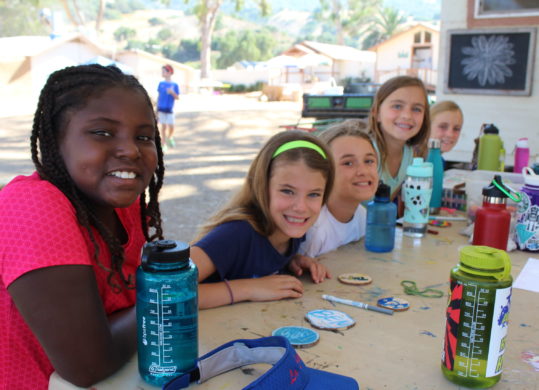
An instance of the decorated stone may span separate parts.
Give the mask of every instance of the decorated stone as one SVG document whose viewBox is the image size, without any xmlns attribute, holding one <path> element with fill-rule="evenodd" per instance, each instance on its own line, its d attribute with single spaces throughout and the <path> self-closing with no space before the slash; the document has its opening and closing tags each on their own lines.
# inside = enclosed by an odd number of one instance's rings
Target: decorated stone
<svg viewBox="0 0 539 390">
<path fill-rule="evenodd" d="M 286 326 L 274 330 L 272 333 L 273 336 L 282 336 L 288 339 L 291 345 L 297 348 L 307 348 L 312 346 L 319 342 L 319 333 L 309 328 L 297 326 Z"/>
<path fill-rule="evenodd" d="M 317 310 L 314 310 L 307 313 L 306 318 L 311 324 L 315 328 L 327 330 L 344 330 L 349 328 L 355 325 L 355 320 L 345 313 L 340 311 L 334 310 L 321 309 Z"/>
<path fill-rule="evenodd" d="M 405 300 L 400 298 L 390 297 L 386 297 L 378 300 L 377 303 L 378 306 L 396 311 L 403 311 L 408 310 L 410 306 L 409 302 Z"/>
<path fill-rule="evenodd" d="M 372 283 L 372 279 L 369 275 L 360 273 L 345 273 L 338 276 L 338 279 L 341 283 L 355 285 L 364 285 Z"/>
</svg>

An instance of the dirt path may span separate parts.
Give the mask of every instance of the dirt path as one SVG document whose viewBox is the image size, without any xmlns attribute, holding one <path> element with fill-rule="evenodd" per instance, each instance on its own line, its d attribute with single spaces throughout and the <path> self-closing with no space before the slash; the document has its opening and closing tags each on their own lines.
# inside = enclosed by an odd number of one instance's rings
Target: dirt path
<svg viewBox="0 0 539 390">
<path fill-rule="evenodd" d="M 213 96 L 190 95 L 182 97 L 177 107 L 176 134 L 176 147 L 168 151 L 165 157 L 166 170 L 164 187 L 161 192 L 160 201 L 164 222 L 165 234 L 167 238 L 189 241 L 195 234 L 198 226 L 219 208 L 241 184 L 250 163 L 259 149 L 268 138 L 280 130 L 278 125 L 294 123 L 299 119 L 301 107 L 299 103 L 289 102 L 261 102 L 243 95 Z M 18 174 L 30 174 L 33 170 L 29 148 L 29 139 L 32 123 L 32 116 L 20 116 L 18 117 L 0 118 L 0 184 L 4 184 Z"/>
</svg>

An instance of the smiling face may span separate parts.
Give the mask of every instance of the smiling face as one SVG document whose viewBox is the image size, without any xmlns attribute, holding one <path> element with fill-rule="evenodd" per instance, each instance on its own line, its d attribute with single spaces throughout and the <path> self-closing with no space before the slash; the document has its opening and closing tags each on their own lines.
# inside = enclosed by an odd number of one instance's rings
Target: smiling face
<svg viewBox="0 0 539 390">
<path fill-rule="evenodd" d="M 431 119 L 431 138 L 436 138 L 441 140 L 441 149 L 442 153 L 450 151 L 457 143 L 460 135 L 463 122 L 463 118 L 461 112 L 457 110 L 453 111 L 444 111 L 439 113 Z"/>
<path fill-rule="evenodd" d="M 403 145 L 420 131 L 425 115 L 425 96 L 424 92 L 420 87 L 414 86 L 410 86 L 397 89 L 393 92 L 381 103 L 379 111 L 376 116 L 382 130 L 384 138 L 388 142 L 393 142 Z"/>
<path fill-rule="evenodd" d="M 101 95 L 90 98 L 84 107 L 69 114 L 63 127 L 59 141 L 60 152 L 69 174 L 78 188 L 92 203 L 91 208 L 97 213 L 110 211 L 114 208 L 126 207 L 132 204 L 148 185 L 157 166 L 157 149 L 154 141 L 156 132 L 153 113 L 143 95 L 132 90 L 114 87 L 104 91 Z"/>
<path fill-rule="evenodd" d="M 335 182 L 331 197 L 335 196 L 338 200 L 350 201 L 357 204 L 373 197 L 378 186 L 377 159 L 376 153 L 370 142 L 365 139 L 355 136 L 341 136 L 333 140 L 330 145 L 331 150 L 334 158 L 336 170 L 335 175 Z"/>
<path fill-rule="evenodd" d="M 272 169 L 269 185 L 269 208 L 270 216 L 276 226 L 275 231 L 269 236 L 269 240 L 276 249 L 280 251 L 287 248 L 289 238 L 299 238 L 303 236 L 316 220 L 321 210 L 324 191 L 326 180 L 320 171 L 311 169 L 302 161 L 293 162 L 282 160 L 276 162 Z"/>
</svg>

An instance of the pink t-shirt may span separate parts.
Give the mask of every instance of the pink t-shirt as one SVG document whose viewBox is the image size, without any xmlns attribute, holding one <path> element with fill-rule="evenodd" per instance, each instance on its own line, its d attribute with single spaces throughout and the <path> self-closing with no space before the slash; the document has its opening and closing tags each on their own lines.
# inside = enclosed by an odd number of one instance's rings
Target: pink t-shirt
<svg viewBox="0 0 539 390">
<path fill-rule="evenodd" d="M 107 314 L 135 305 L 136 291 L 124 289 L 118 294 L 113 292 L 107 281 L 108 272 L 97 266 L 93 257 L 94 249 L 86 229 L 78 224 L 74 207 L 60 190 L 34 173 L 30 176 L 18 176 L 0 191 L 0 319 L 0 390 L 36 390 L 47 389 L 50 375 L 54 369 L 39 343 L 19 313 L 6 288 L 21 275 L 39 268 L 70 264 L 82 264 L 93 265 L 98 287 Z M 140 262 L 141 249 L 145 241 L 142 229 L 138 201 L 129 207 L 115 210 L 129 237 L 127 244 L 123 247 L 125 252 L 124 273 L 135 277 L 136 268 Z M 100 250 L 100 260 L 105 266 L 110 267 L 110 254 L 105 243 L 98 234 L 94 231 Z"/>
</svg>

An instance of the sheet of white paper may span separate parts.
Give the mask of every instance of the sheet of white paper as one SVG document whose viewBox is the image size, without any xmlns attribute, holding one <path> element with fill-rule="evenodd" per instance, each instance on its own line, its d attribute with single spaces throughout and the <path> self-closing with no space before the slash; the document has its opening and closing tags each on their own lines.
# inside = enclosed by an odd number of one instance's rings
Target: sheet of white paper
<svg viewBox="0 0 539 390">
<path fill-rule="evenodd" d="M 527 262 L 521 271 L 513 285 L 514 288 L 518 288 L 528 290 L 535 292 L 539 292 L 539 259 L 529 258 Z"/>
</svg>

